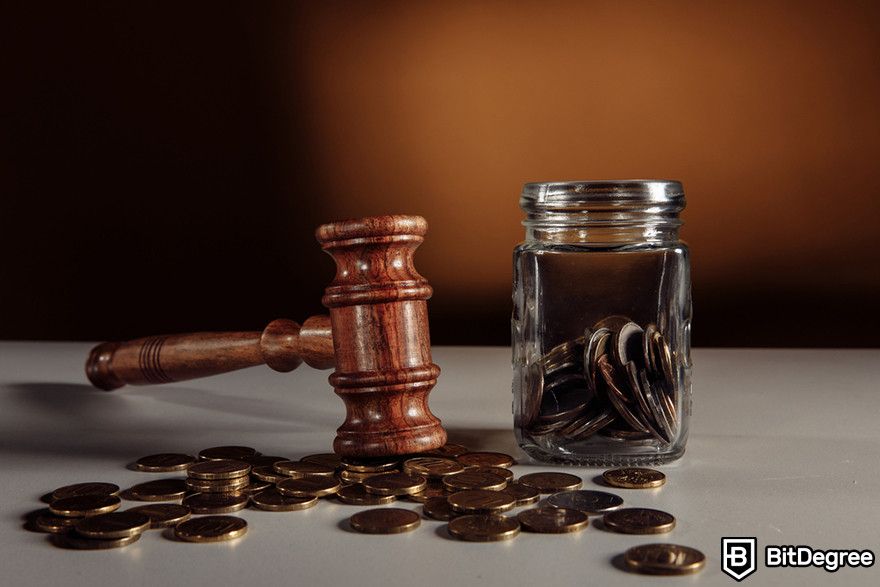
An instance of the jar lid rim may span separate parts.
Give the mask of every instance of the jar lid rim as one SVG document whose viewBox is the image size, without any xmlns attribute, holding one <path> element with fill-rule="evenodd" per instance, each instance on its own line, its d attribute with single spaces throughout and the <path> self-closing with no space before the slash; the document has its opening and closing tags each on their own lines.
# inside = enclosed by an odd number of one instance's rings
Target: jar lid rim
<svg viewBox="0 0 880 587">
<path fill-rule="evenodd" d="M 542 207 L 551 207 L 579 202 L 610 202 L 683 203 L 684 191 L 681 182 L 675 180 L 655 179 L 627 179 L 621 180 L 554 181 L 550 182 L 532 182 L 524 184 L 521 195 L 521 204 Z"/>
</svg>

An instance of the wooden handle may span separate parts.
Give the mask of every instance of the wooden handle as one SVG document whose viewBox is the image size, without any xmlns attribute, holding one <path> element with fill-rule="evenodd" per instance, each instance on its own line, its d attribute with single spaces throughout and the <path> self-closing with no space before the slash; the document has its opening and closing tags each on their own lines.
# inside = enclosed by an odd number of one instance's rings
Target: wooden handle
<svg viewBox="0 0 880 587">
<path fill-rule="evenodd" d="M 334 351 L 329 316 L 322 315 L 309 318 L 301 326 L 294 321 L 281 319 L 271 322 L 263 331 L 242 332 L 200 333 L 155 336 L 124 342 L 110 342 L 101 344 L 93 348 L 86 363 L 86 375 L 97 388 L 109 391 L 128 384 L 141 385 L 175 382 L 228 372 L 265 363 L 274 370 L 285 372 L 293 370 L 304 361 L 312 367 L 324 369 L 334 366 Z"/>
</svg>

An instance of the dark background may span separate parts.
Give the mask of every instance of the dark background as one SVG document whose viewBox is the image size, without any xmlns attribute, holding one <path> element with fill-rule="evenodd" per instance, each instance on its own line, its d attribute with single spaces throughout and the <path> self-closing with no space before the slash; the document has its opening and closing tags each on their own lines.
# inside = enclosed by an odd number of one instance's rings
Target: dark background
<svg viewBox="0 0 880 587">
<path fill-rule="evenodd" d="M 667 177 L 683 180 L 688 197 L 683 236 L 693 249 L 694 344 L 720 346 L 877 346 L 880 219 L 880 3 L 869 2 L 350 2 L 23 3 L 3 10 L 0 177 L 0 339 L 120 339 L 167 331 L 258 329 L 275 317 L 302 318 L 321 311 L 320 295 L 334 270 L 312 237 L 315 225 L 335 219 L 390 212 L 423 214 L 432 227 L 416 263 L 436 289 L 430 305 L 433 341 L 442 344 L 508 344 L 511 251 L 523 234 L 517 200 L 521 183 L 538 180 Z"/>
</svg>

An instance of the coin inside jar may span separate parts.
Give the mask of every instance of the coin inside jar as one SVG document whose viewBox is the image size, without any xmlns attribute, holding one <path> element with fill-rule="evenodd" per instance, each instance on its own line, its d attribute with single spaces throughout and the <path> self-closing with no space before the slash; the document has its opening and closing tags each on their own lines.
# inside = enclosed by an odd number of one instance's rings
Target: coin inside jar
<svg viewBox="0 0 880 587">
<path fill-rule="evenodd" d="M 238 460 L 222 459 L 217 459 L 200 462 L 189 467 L 187 473 L 190 478 L 204 480 L 224 480 L 241 478 L 249 474 L 251 468 L 248 464 Z"/>
<path fill-rule="evenodd" d="M 363 485 L 367 492 L 382 495 L 404 495 L 417 493 L 424 490 L 427 486 L 427 482 L 425 478 L 420 476 L 403 473 L 388 473 L 377 475 L 364 480 Z"/>
<path fill-rule="evenodd" d="M 460 513 L 468 514 L 485 513 L 500 513 L 513 508 L 516 503 L 516 499 L 512 496 L 502 491 L 478 490 L 467 490 L 454 493 L 448 496 L 447 500 L 454 510 Z"/>
<path fill-rule="evenodd" d="M 374 494 L 367 492 L 363 485 L 357 484 L 342 487 L 337 493 L 336 496 L 341 502 L 352 505 L 383 505 L 395 501 L 395 496 L 391 495 L 386 496 Z"/>
<path fill-rule="evenodd" d="M 247 523 L 244 519 L 232 516 L 212 515 L 188 520 L 176 526 L 174 530 L 174 535 L 177 539 L 189 542 L 214 542 L 231 540 L 243 536 L 247 531 Z"/>
<path fill-rule="evenodd" d="M 473 466 L 486 466 L 509 467 L 516 463 L 512 456 L 506 454 L 495 452 L 481 451 L 479 452 L 471 452 L 463 454 L 457 457 L 458 462 L 464 465 Z"/>
<path fill-rule="evenodd" d="M 117 511 L 85 518 L 77 523 L 75 527 L 77 533 L 85 537 L 101 539 L 108 539 L 123 538 L 142 533 L 150 528 L 150 518 L 145 515 L 129 511 L 121 512 Z"/>
<path fill-rule="evenodd" d="M 623 503 L 623 499 L 616 495 L 607 492 L 588 490 L 562 492 L 552 495 L 547 500 L 547 504 L 553 507 L 568 508 L 578 510 L 590 514 L 604 513 L 619 508 Z"/>
<path fill-rule="evenodd" d="M 523 528 L 532 532 L 541 533 L 570 533 L 585 529 L 589 523 L 588 516 L 581 511 L 572 509 L 548 507 L 543 507 L 526 510 L 516 516 Z"/>
<path fill-rule="evenodd" d="M 602 474 L 603 480 L 606 484 L 614 487 L 636 489 L 661 487 L 666 482 L 666 476 L 661 472 L 653 469 L 632 467 L 616 469 L 606 471 Z"/>
<path fill-rule="evenodd" d="M 486 542 L 499 541 L 511 539 L 518 535 L 520 531 L 520 524 L 516 519 L 497 514 L 479 514 L 475 515 L 465 515 L 449 520 L 448 529 L 450 535 L 461 540 L 479 542 Z"/>
<path fill-rule="evenodd" d="M 125 493 L 126 499 L 138 501 L 169 501 L 181 499 L 186 494 L 187 488 L 185 479 L 169 478 L 138 484 L 128 489 Z"/>
<path fill-rule="evenodd" d="M 603 523 L 606 528 L 616 532 L 630 534 L 656 534 L 669 532 L 675 527 L 676 523 L 674 516 L 660 510 L 644 508 L 625 508 L 606 513 L 603 518 Z"/>
<path fill-rule="evenodd" d="M 156 503 L 146 505 L 138 506 L 125 511 L 140 514 L 147 516 L 150 521 L 150 528 L 156 529 L 175 526 L 179 523 L 188 519 L 192 516 L 188 507 L 178 504 L 170 504 Z"/>
<path fill-rule="evenodd" d="M 183 501 L 183 505 L 189 508 L 193 514 L 201 515 L 204 514 L 220 514 L 231 513 L 243 509 L 247 506 L 249 498 L 248 495 L 227 493 L 199 493 L 186 497 Z"/>
<path fill-rule="evenodd" d="M 274 464 L 273 467 L 276 473 L 289 477 L 296 478 L 308 475 L 332 476 L 337 472 L 335 468 L 319 464 L 299 461 L 282 461 Z"/>
<path fill-rule="evenodd" d="M 335 477 L 319 475 L 307 475 L 302 477 L 285 479 L 279 482 L 276 487 L 284 495 L 298 497 L 321 497 L 335 493 L 341 488 L 341 484 Z"/>
<path fill-rule="evenodd" d="M 52 499 L 54 500 L 91 495 L 117 495 L 120 490 L 119 486 L 111 483 L 97 482 L 88 482 L 86 483 L 80 483 L 69 485 L 55 489 L 52 493 Z"/>
<path fill-rule="evenodd" d="M 400 508 L 378 508 L 363 511 L 353 515 L 350 519 L 350 524 L 353 529 L 359 532 L 371 534 L 390 534 L 406 532 L 417 528 L 420 524 L 420 517 L 416 512 Z"/>
<path fill-rule="evenodd" d="M 508 483 L 507 479 L 495 474 L 476 471 L 465 470 L 464 472 L 444 477 L 443 482 L 444 487 L 450 491 L 456 491 L 474 489 L 501 490 L 505 488 Z"/>
<path fill-rule="evenodd" d="M 638 573 L 658 575 L 679 575 L 695 573 L 702 569 L 705 564 L 705 556 L 699 551 L 690 547 L 666 543 L 641 545 L 631 548 L 624 553 L 624 561 L 627 569 Z"/>
<path fill-rule="evenodd" d="M 53 501 L 49 509 L 54 514 L 65 517 L 84 517 L 107 513 L 114 511 L 120 507 L 121 501 L 119 497 L 107 495 L 85 495 L 83 496 L 65 498 Z"/>
<path fill-rule="evenodd" d="M 190 464 L 197 462 L 194 456 L 177 453 L 161 453 L 142 457 L 135 462 L 135 468 L 140 471 L 149 472 L 173 472 L 187 469 Z"/>
<path fill-rule="evenodd" d="M 317 504 L 318 497 L 300 497 L 286 496 L 282 494 L 275 488 L 271 488 L 255 494 L 251 498 L 252 505 L 258 509 L 270 511 L 297 511 L 311 508 Z"/>
<path fill-rule="evenodd" d="M 526 474 L 518 479 L 518 483 L 535 488 L 541 493 L 552 493 L 575 490 L 582 486 L 582 479 L 578 476 L 566 473 L 544 472 Z"/>
</svg>

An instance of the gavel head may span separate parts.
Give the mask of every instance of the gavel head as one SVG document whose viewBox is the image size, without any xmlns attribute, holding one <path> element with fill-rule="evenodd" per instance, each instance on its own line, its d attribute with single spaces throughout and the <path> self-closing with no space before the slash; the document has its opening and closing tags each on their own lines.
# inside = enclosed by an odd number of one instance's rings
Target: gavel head
<svg viewBox="0 0 880 587">
<path fill-rule="evenodd" d="M 322 301 L 330 311 L 336 368 L 329 381 L 346 406 L 347 414 L 334 442 L 334 451 L 343 456 L 365 457 L 415 453 L 439 447 L 446 443 L 446 433 L 439 421 L 429 410 L 427 398 L 441 370 L 431 360 L 426 300 L 432 295 L 432 288 L 414 267 L 413 257 L 427 230 L 427 222 L 421 217 L 396 215 L 365 218 L 323 225 L 317 229 L 316 236 L 322 247 L 336 261 L 337 271 L 334 281 L 327 287 Z"/>
</svg>

